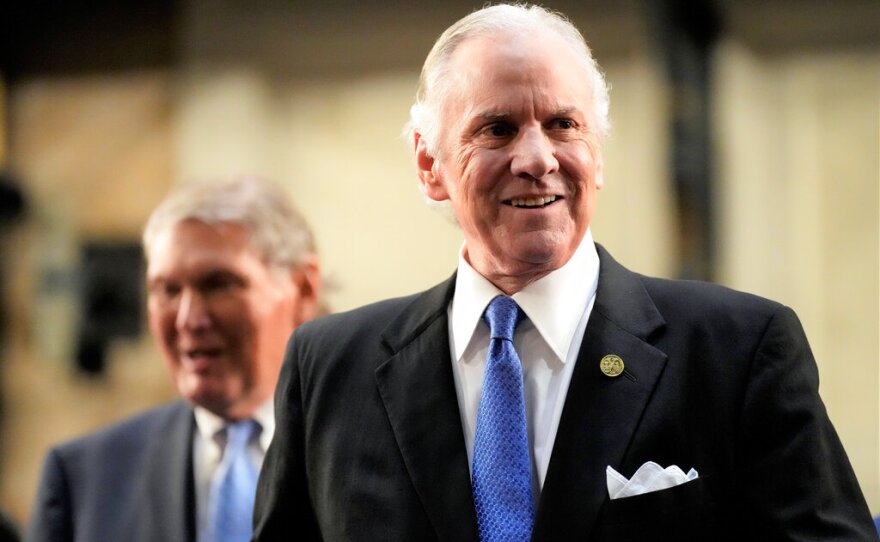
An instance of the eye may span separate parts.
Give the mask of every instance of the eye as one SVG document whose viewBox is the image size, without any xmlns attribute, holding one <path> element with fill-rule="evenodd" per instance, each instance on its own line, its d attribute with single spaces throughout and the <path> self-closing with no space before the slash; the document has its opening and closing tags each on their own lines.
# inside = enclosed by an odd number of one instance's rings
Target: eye
<svg viewBox="0 0 880 542">
<path fill-rule="evenodd" d="M 149 284 L 149 294 L 162 301 L 167 301 L 173 299 L 179 294 L 181 289 L 178 284 L 169 282 L 160 281 Z"/>
<path fill-rule="evenodd" d="M 232 274 L 225 272 L 217 272 L 206 275 L 199 283 L 199 288 L 203 293 L 207 294 L 227 291 L 237 287 L 243 285 L 243 281 L 238 277 Z"/>
<path fill-rule="evenodd" d="M 577 124 L 573 120 L 565 118 L 557 118 L 551 123 L 551 127 L 557 129 L 565 130 L 569 130 L 577 128 Z"/>
<path fill-rule="evenodd" d="M 515 134 L 515 128 L 508 124 L 496 122 L 485 127 L 483 132 L 488 135 L 495 138 L 503 138 L 510 137 Z"/>
</svg>

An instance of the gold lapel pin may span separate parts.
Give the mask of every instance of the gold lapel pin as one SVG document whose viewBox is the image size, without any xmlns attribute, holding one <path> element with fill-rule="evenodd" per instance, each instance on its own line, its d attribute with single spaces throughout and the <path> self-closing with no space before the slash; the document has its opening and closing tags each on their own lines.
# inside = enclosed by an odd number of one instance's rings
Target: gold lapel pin
<svg viewBox="0 0 880 542">
<path fill-rule="evenodd" d="M 604 374 L 609 377 L 616 377 L 623 373 L 624 369 L 624 362 L 618 355 L 605 355 L 600 362 L 600 368 L 603 373 Z"/>
</svg>

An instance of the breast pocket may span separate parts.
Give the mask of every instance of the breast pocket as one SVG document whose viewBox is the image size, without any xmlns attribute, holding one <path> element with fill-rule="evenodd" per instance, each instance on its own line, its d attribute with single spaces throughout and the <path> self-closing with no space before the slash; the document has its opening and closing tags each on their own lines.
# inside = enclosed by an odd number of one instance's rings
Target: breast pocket
<svg viewBox="0 0 880 542">
<path fill-rule="evenodd" d="M 725 530 L 712 491 L 712 477 L 703 477 L 671 488 L 631 497 L 606 501 L 599 515 L 594 532 L 595 540 L 620 542 L 631 541 L 652 541 L 729 540 L 728 534 Z"/>
</svg>

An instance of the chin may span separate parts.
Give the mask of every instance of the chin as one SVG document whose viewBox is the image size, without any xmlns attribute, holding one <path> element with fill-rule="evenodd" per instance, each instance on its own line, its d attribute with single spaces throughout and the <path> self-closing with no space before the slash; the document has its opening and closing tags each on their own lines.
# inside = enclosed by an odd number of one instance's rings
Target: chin
<svg viewBox="0 0 880 542">
<path fill-rule="evenodd" d="M 205 408 L 213 412 L 218 413 L 226 409 L 229 402 L 224 391 L 217 388 L 199 378 L 191 378 L 180 384 L 179 389 L 180 395 L 193 405 L 197 405 Z"/>
<path fill-rule="evenodd" d="M 547 236 L 539 236 L 535 239 L 529 239 L 528 242 L 520 243 L 511 253 L 516 260 L 528 266 L 547 267 L 554 269 L 560 267 L 565 264 L 574 252 L 569 243 L 562 243 L 554 238 L 547 238 Z"/>
</svg>

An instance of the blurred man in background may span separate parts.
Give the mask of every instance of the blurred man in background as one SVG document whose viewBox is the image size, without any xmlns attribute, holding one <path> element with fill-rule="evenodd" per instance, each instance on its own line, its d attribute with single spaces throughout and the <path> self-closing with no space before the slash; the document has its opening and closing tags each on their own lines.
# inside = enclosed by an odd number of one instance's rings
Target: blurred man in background
<svg viewBox="0 0 880 542">
<path fill-rule="evenodd" d="M 483 8 L 452 25 L 438 39 L 425 62 L 410 125 L 418 173 L 426 197 L 451 206 L 464 237 L 456 275 L 429 290 L 308 323 L 294 333 L 276 393 L 277 431 L 261 475 L 256 507 L 255 540 L 615 541 L 877 540 L 865 500 L 819 396 L 817 367 L 794 311 L 775 302 L 705 283 L 656 279 L 628 271 L 593 241 L 589 226 L 603 178 L 602 138 L 608 133 L 608 88 L 581 34 L 567 19 L 537 6 L 499 5 Z"/>
<path fill-rule="evenodd" d="M 292 330 L 318 312 L 321 281 L 312 233 L 285 193 L 275 185 L 255 178 L 241 178 L 226 182 L 185 185 L 169 196 L 150 216 L 142 239 L 147 263 L 148 311 L 151 332 L 163 355 L 172 380 L 183 400 L 158 408 L 51 450 L 45 461 L 36 502 L 26 539 L 32 542 L 71 541 L 215 542 L 249 540 L 256 477 L 275 428 L 272 399 L 286 343 Z"/>
</svg>

